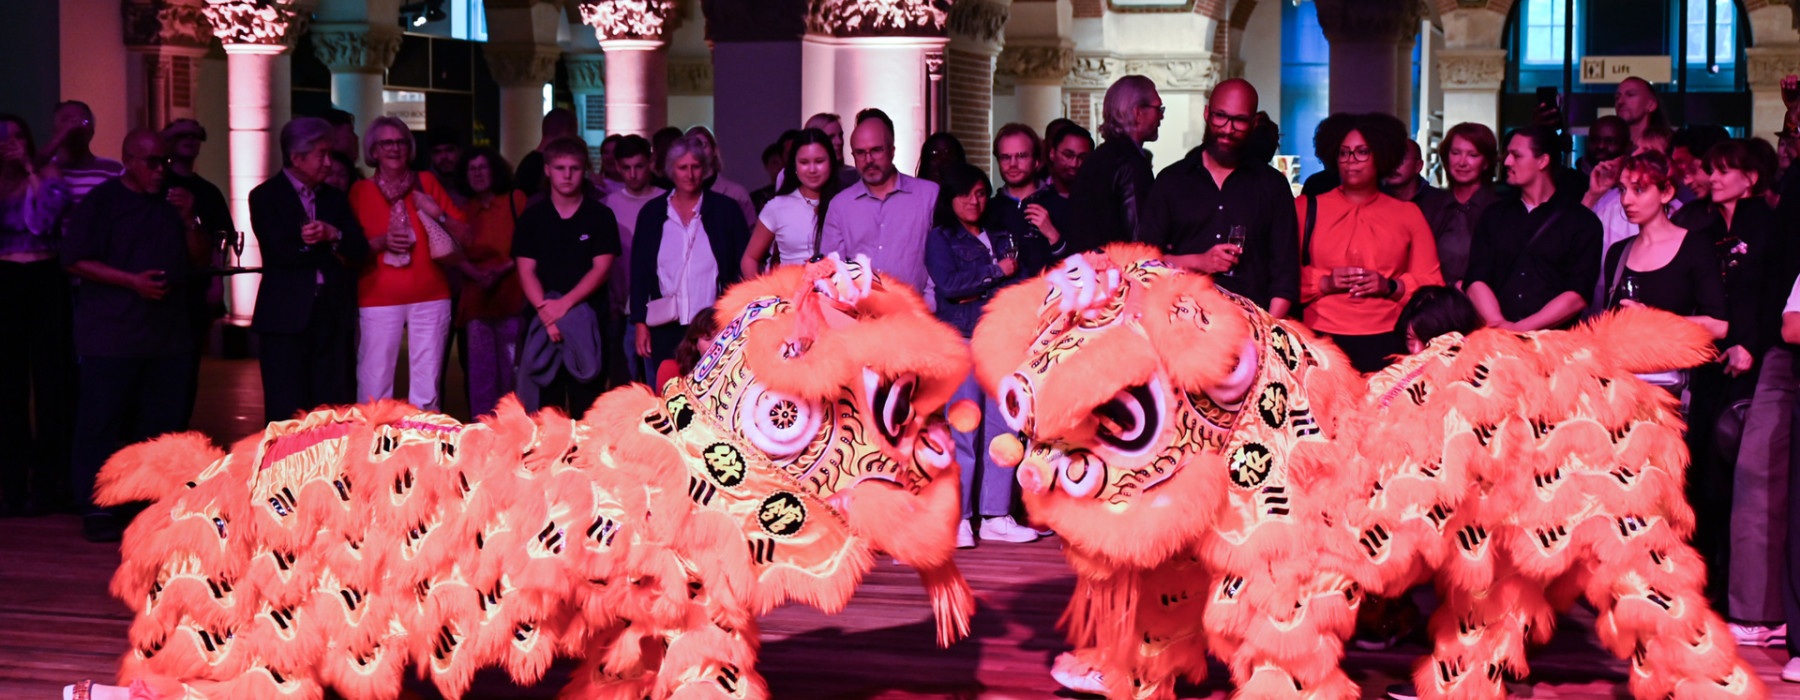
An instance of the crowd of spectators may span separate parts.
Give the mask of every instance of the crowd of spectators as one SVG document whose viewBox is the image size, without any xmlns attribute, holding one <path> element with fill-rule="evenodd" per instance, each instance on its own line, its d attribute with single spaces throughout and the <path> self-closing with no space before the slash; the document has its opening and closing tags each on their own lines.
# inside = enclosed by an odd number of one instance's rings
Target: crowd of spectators
<svg viewBox="0 0 1800 700">
<path fill-rule="evenodd" d="M 1742 644 L 1787 644 L 1789 565 L 1800 557 L 1800 482 L 1788 478 L 1800 335 L 1800 168 L 1789 167 L 1799 145 L 1800 79 L 1783 83 L 1790 114 L 1777 146 L 1705 123 L 1672 128 L 1651 85 L 1635 78 L 1618 86 L 1615 112 L 1586 126 L 1583 153 L 1569 163 L 1570 131 L 1553 109 L 1500 136 L 1485 124 L 1459 123 L 1424 148 L 1392 114 L 1336 114 L 1321 122 L 1310 145 L 1326 167 L 1299 189 L 1269 163 L 1283 138 L 1248 81 L 1222 81 L 1204 106 L 1204 143 L 1158 172 L 1144 146 L 1157 138 L 1165 110 L 1152 80 L 1128 75 L 1106 91 L 1097 135 L 1064 118 L 1045 125 L 1003 124 L 992 137 L 993 173 L 972 166 L 955 135 L 928 134 L 911 176 L 896 168 L 894 124 L 882 110 L 815 115 L 761 152 L 767 185 L 754 190 L 725 177 L 715 133 L 703 126 L 605 138 L 593 163 L 574 114 L 561 108 L 544 115 L 541 143 L 517 164 L 438 129 L 421 146 L 404 122 L 383 116 L 357 130 L 344 112 L 294 119 L 280 131 L 282 170 L 249 193 L 249 229 L 262 253 L 253 321 L 266 420 L 280 421 L 317 406 L 394 398 L 404 348 L 406 401 L 440 411 L 446 391 L 465 391 L 471 417 L 489 413 L 510 393 L 532 411 L 551 405 L 579 417 L 605 388 L 673 376 L 690 368 L 717 328 L 710 309 L 727 286 L 777 266 L 864 255 L 881 276 L 919 289 L 940 319 L 968 335 L 995 291 L 1111 242 L 1156 246 L 1169 261 L 1335 341 L 1359 371 L 1371 372 L 1442 334 L 1485 326 L 1520 331 L 1566 328 L 1593 314 L 1640 304 L 1686 316 L 1718 339 L 1716 363 L 1643 378 L 1682 398 L 1693 465 L 1687 482 L 1715 599 Z M 0 114 L 0 321 L 14 333 L 1 346 L 0 517 L 79 509 L 89 539 L 116 540 L 123 521 L 89 502 L 94 473 L 118 446 L 185 427 L 194 409 L 200 363 L 242 240 L 221 191 L 193 170 L 208 132 L 191 119 L 128 134 L 116 162 L 93 154 L 93 112 L 75 101 L 55 108 L 53 137 L 39 145 L 22 119 Z M 1006 429 L 992 400 L 971 380 L 957 394 L 984 406 L 982 425 L 957 437 L 965 484 L 960 546 L 1041 537 L 1020 518 L 1011 469 L 989 462 L 981 445 Z"/>
</svg>

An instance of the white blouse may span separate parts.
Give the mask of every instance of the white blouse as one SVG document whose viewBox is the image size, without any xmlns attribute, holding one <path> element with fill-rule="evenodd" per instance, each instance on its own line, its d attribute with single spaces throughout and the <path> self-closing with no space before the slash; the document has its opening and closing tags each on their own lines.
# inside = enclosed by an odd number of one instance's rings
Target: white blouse
<svg viewBox="0 0 1800 700">
<path fill-rule="evenodd" d="M 819 202 L 805 197 L 797 189 L 790 193 L 778 196 L 766 203 L 759 217 L 759 222 L 774 234 L 774 242 L 780 256 L 778 263 L 783 265 L 804 264 L 812 257 L 816 231 L 816 214 Z"/>
<path fill-rule="evenodd" d="M 689 223 L 683 224 L 671 196 L 657 259 L 657 273 L 659 288 L 663 296 L 675 298 L 678 319 L 681 325 L 689 324 L 698 312 L 713 305 L 718 297 L 719 266 L 710 246 L 710 238 L 704 229 L 702 215 L 704 193 Z"/>
</svg>

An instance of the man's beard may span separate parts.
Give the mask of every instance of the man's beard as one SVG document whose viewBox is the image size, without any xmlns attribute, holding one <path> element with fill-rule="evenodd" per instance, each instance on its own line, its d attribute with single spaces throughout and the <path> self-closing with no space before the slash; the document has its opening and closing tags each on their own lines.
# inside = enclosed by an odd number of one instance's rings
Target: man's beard
<svg viewBox="0 0 1800 700">
<path fill-rule="evenodd" d="M 1246 141 L 1242 136 L 1236 137 L 1235 141 L 1227 141 L 1209 126 L 1206 132 L 1206 150 L 1213 160 L 1223 165 L 1232 166 L 1237 165 L 1243 153 Z"/>
</svg>

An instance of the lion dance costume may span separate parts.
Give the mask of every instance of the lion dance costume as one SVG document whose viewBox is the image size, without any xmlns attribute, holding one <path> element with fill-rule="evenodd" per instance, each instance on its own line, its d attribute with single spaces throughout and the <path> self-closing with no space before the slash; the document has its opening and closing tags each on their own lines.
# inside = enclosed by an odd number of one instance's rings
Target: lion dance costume
<svg viewBox="0 0 1800 700">
<path fill-rule="evenodd" d="M 1493 330 L 1436 338 L 1426 350 L 1364 380 L 1340 353 L 1294 322 L 1277 319 L 1201 277 L 1164 266 L 1148 248 L 1123 246 L 1070 259 L 1063 268 L 998 294 L 973 337 L 978 376 L 1026 442 L 1001 437 L 991 451 L 1002 461 L 1021 460 L 1018 474 L 1031 515 L 1063 536 L 1079 583 L 1064 621 L 1084 663 L 1098 669 L 1112 698 L 1173 698 L 1176 678 L 1203 679 L 1208 652 L 1227 662 L 1240 698 L 1354 699 L 1358 689 L 1338 665 L 1364 593 L 1394 595 L 1429 579 L 1445 601 L 1431 620 L 1434 650 L 1414 671 L 1421 698 L 1502 698 L 1505 676 L 1527 674 L 1526 646 L 1550 637 L 1555 613 L 1583 597 L 1598 610 L 1597 631 L 1608 650 L 1631 660 L 1630 689 L 1641 700 L 1762 697 L 1766 690 L 1736 652 L 1733 638 L 1702 596 L 1703 565 L 1684 541 L 1694 521 L 1681 493 L 1685 454 L 1674 399 L 1632 375 L 1696 365 L 1710 358 L 1710 338 L 1697 326 L 1660 311 L 1625 311 L 1575 331 L 1520 334 Z"/>
<path fill-rule="evenodd" d="M 947 428 L 934 415 L 968 371 L 968 356 L 956 332 L 932 319 L 916 294 L 874 283 L 863 264 L 831 260 L 776 272 L 732 289 L 717 307 L 729 323 L 695 370 L 655 395 L 640 386 L 608 392 L 578 423 L 551 410 L 530 417 L 510 400 L 491 418 L 472 426 L 393 402 L 326 410 L 276 424 L 224 454 L 194 433 L 168 437 L 122 450 L 102 471 L 98 493 L 106 502 L 152 501 L 127 532 L 112 592 L 137 612 L 119 677 L 146 680 L 162 697 L 319 699 L 327 687 L 352 700 L 396 698 L 409 663 L 451 697 L 460 696 L 480 668 L 500 665 L 519 683 L 536 682 L 557 655 L 583 659 L 563 698 L 762 698 L 768 694 L 755 670 L 756 616 L 788 600 L 840 610 L 879 550 L 917 567 L 932 597 L 942 644 L 966 634 L 974 599 L 952 562 L 959 485 Z"/>
</svg>

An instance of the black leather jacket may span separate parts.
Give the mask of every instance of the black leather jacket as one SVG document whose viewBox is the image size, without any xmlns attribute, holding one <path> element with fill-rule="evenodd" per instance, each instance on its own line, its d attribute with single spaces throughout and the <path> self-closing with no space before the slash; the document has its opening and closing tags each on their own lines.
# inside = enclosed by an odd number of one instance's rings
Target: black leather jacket
<svg viewBox="0 0 1800 700">
<path fill-rule="evenodd" d="M 1110 243 L 1141 240 L 1139 229 L 1140 213 L 1154 178 L 1149 159 L 1140 146 L 1127 137 L 1111 137 L 1092 153 L 1082 165 L 1071 192 L 1075 225 L 1073 231 L 1064 232 L 1068 252 L 1073 253 L 1096 249 Z"/>
</svg>

